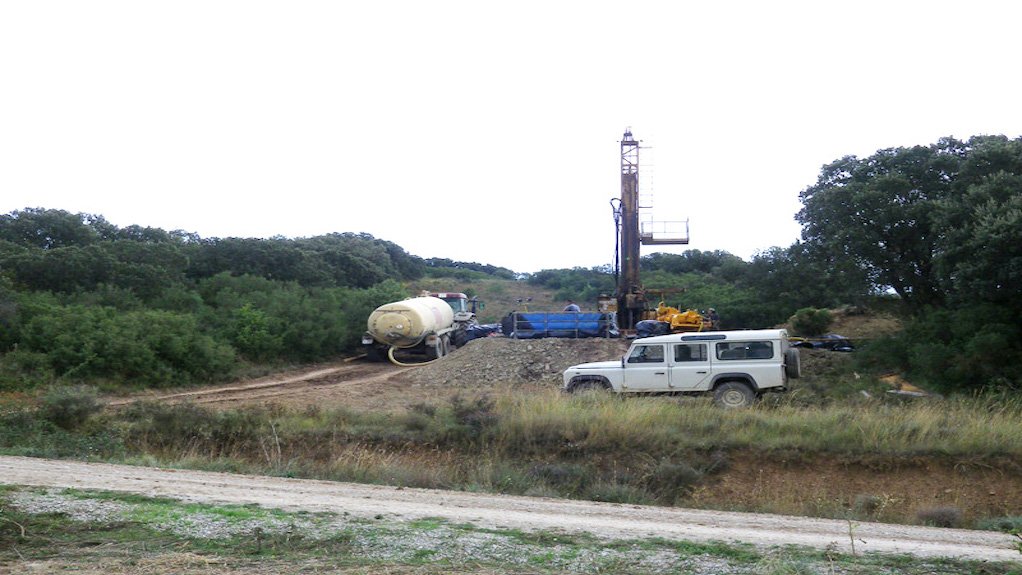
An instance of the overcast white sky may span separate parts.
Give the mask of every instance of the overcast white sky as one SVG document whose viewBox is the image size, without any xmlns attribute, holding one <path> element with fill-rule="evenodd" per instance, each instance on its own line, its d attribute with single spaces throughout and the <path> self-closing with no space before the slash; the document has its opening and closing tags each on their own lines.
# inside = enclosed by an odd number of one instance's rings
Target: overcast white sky
<svg viewBox="0 0 1022 575">
<path fill-rule="evenodd" d="M 652 251 L 725 250 L 747 259 L 760 249 L 790 245 L 798 236 L 798 192 L 815 182 L 821 166 L 847 154 L 867 156 L 882 148 L 933 143 L 943 136 L 1022 135 L 1019 31 L 1022 4 L 1000 1 L 713 2 L 473 1 L 92 1 L 0 0 L 0 214 L 33 206 L 99 214 L 121 227 L 133 224 L 199 233 L 202 237 L 305 237 L 334 232 L 365 232 L 396 243 L 415 255 L 494 264 L 518 271 L 611 264 L 615 234 L 609 200 L 620 195 L 619 142 L 626 126 L 646 145 L 639 164 L 656 220 L 690 219 L 691 244 Z"/>
</svg>

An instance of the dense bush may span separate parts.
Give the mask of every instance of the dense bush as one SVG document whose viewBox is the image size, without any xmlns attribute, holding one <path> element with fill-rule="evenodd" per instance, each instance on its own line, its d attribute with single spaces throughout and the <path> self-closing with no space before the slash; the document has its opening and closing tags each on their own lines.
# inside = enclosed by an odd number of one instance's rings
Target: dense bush
<svg viewBox="0 0 1022 575">
<path fill-rule="evenodd" d="M 1013 310 L 1002 306 L 988 304 L 951 309 L 931 309 L 918 314 L 908 321 L 903 332 L 873 341 L 861 349 L 856 360 L 865 369 L 880 367 L 901 372 L 913 381 L 933 389 L 947 392 L 962 390 L 1022 389 L 1022 381 L 1017 368 L 1022 364 L 1022 323 Z"/>
<path fill-rule="evenodd" d="M 157 310 L 121 312 L 109 307 L 59 306 L 33 317 L 22 329 L 20 350 L 44 355 L 50 368 L 57 377 L 74 381 L 89 381 L 104 380 L 134 385 L 159 386 L 213 380 L 228 373 L 233 363 L 233 349 L 201 332 L 193 316 Z"/>
<path fill-rule="evenodd" d="M 426 266 L 425 274 L 432 277 L 453 277 L 457 279 L 488 278 L 496 278 L 512 280 L 517 278 L 515 272 L 509 269 L 492 265 L 473 262 L 454 261 L 446 258 L 427 258 L 425 262 Z"/>
<path fill-rule="evenodd" d="M 530 275 L 527 280 L 530 284 L 542 286 L 555 291 L 555 300 L 564 301 L 571 299 L 582 302 L 595 302 L 600 294 L 613 294 L 615 290 L 614 278 L 610 270 L 597 267 L 592 269 L 579 268 L 555 270 L 542 270 Z"/>
<path fill-rule="evenodd" d="M 73 386 L 53 386 L 41 397 L 40 408 L 46 419 L 66 430 L 72 430 L 81 426 L 93 415 L 99 412 L 102 408 L 96 390 L 92 387 L 81 385 Z"/>
<path fill-rule="evenodd" d="M 827 331 L 833 321 L 833 317 L 827 309 L 803 308 L 796 311 L 790 320 L 795 334 L 809 337 L 822 335 Z"/>
</svg>

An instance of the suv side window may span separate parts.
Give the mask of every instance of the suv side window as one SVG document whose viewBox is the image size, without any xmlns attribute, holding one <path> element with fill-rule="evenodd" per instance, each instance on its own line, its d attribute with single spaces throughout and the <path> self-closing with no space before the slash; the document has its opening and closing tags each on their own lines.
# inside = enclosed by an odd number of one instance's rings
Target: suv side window
<svg viewBox="0 0 1022 575">
<path fill-rule="evenodd" d="M 674 362 L 705 362 L 707 359 L 707 349 L 706 344 L 698 343 L 700 344 L 676 344 L 674 347 Z"/>
<path fill-rule="evenodd" d="M 774 357 L 774 349 L 773 342 L 769 341 L 754 341 L 750 342 L 721 342 L 716 344 L 716 359 L 723 360 L 764 359 L 770 359 Z"/>
<path fill-rule="evenodd" d="M 650 344 L 646 345 L 638 345 L 634 346 L 627 360 L 628 363 L 663 363 L 665 358 L 664 351 L 664 346 L 661 344 Z"/>
</svg>

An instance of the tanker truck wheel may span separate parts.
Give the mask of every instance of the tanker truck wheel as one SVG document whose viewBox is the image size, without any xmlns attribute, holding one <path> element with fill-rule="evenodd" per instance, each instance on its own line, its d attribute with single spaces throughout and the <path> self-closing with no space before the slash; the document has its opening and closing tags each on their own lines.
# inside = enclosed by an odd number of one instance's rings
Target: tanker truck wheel
<svg viewBox="0 0 1022 575">
<path fill-rule="evenodd" d="M 435 345 L 427 348 L 426 352 L 427 360 L 432 361 L 444 357 L 448 353 L 450 344 L 448 337 L 445 335 L 437 338 Z"/>
</svg>

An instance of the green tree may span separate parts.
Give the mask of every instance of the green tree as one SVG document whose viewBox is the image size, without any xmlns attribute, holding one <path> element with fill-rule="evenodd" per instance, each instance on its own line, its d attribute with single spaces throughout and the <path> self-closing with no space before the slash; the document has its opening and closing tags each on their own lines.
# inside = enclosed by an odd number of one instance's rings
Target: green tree
<svg viewBox="0 0 1022 575">
<path fill-rule="evenodd" d="M 823 250 L 813 249 L 805 243 L 798 242 L 787 248 L 773 247 L 756 254 L 735 281 L 740 285 L 752 291 L 772 324 L 780 323 L 797 310 L 804 307 L 825 308 L 860 302 L 874 291 L 867 275 L 862 269 L 840 258 L 833 257 Z"/>
<path fill-rule="evenodd" d="M 962 147 L 960 141 L 946 139 L 935 145 L 882 150 L 864 160 L 849 155 L 824 167 L 817 183 L 800 193 L 803 207 L 795 218 L 803 225 L 802 239 L 839 259 L 855 263 L 881 288 L 891 288 L 914 309 L 945 303 L 936 269 L 935 257 L 939 254 L 942 236 L 937 217 L 941 203 L 951 196 L 953 181 L 958 169 Z"/>
<path fill-rule="evenodd" d="M 109 381 L 122 384 L 158 386 L 214 380 L 228 373 L 234 363 L 233 350 L 200 332 L 193 316 L 161 311 L 143 311 L 121 312 L 112 308 L 88 306 L 52 306 L 36 311 L 21 330 L 21 346 L 24 351 L 44 355 L 53 371 L 59 377 L 73 381 Z"/>
<path fill-rule="evenodd" d="M 1022 275 L 1022 231 L 1022 138 L 1010 140 L 1002 136 L 976 136 L 965 142 L 948 137 L 933 145 L 881 150 L 866 160 L 848 156 L 824 167 L 817 183 L 801 192 L 803 207 L 796 217 L 803 226 L 803 238 L 810 248 L 829 255 L 835 262 L 849 262 L 860 268 L 879 289 L 893 289 L 910 308 L 917 312 L 933 307 L 942 307 L 950 302 L 997 301 L 1010 305 L 1018 299 Z"/>
<path fill-rule="evenodd" d="M 693 272 L 699 272 L 707 274 L 714 274 L 723 266 L 736 263 L 743 263 L 739 257 L 722 250 L 710 251 L 688 250 L 680 254 L 672 254 L 659 252 L 640 257 L 640 266 L 642 271 L 663 271 L 678 274 Z"/>
<path fill-rule="evenodd" d="M 31 249 L 4 257 L 1 264 L 14 281 L 29 290 L 49 291 L 65 293 L 95 289 L 98 285 L 112 282 L 117 261 L 115 257 L 97 243 L 79 246 L 74 245 L 41 249 Z"/>
<path fill-rule="evenodd" d="M 964 156 L 956 186 L 959 192 L 941 204 L 940 222 L 946 232 L 939 262 L 946 289 L 954 294 L 954 301 L 960 305 L 979 300 L 996 302 L 1021 309 L 1019 297 L 1022 293 L 1022 138 L 1013 140 L 1002 137 L 973 138 L 968 154 Z"/>
<path fill-rule="evenodd" d="M 87 214 L 72 214 L 68 211 L 39 208 L 27 208 L 22 210 L 0 215 L 0 238 L 22 246 L 46 249 L 75 246 L 82 246 L 108 237 L 117 230 L 101 216 L 95 216 Z"/>
</svg>

